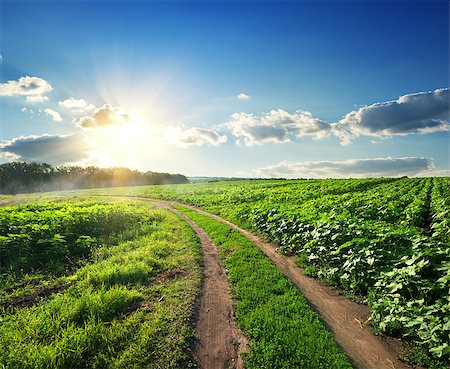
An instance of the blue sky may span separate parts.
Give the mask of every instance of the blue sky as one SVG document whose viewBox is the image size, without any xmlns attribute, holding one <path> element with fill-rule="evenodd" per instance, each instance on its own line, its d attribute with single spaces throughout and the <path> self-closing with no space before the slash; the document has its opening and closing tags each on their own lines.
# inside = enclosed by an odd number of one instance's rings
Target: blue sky
<svg viewBox="0 0 450 369">
<path fill-rule="evenodd" d="M 449 4 L 445 1 L 411 2 L 326 1 L 316 2 L 189 2 L 125 1 L 77 2 L 1 1 L 0 78 L 0 163 L 13 160 L 44 161 L 56 165 L 70 163 L 105 166 L 122 165 L 144 170 L 179 172 L 189 175 L 315 177 L 449 174 Z"/>
</svg>

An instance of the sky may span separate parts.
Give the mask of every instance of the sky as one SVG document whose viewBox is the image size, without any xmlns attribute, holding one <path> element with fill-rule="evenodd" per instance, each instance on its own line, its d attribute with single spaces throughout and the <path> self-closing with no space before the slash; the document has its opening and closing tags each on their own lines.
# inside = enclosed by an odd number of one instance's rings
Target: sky
<svg viewBox="0 0 450 369">
<path fill-rule="evenodd" d="M 214 176 L 310 178 L 450 175 L 449 70 L 449 4 L 446 0 L 416 1 L 251 1 L 10 1 L 0 0 L 0 164 L 12 161 L 44 162 L 54 165 L 126 166 L 133 169 L 180 173 L 190 176 Z"/>
</svg>

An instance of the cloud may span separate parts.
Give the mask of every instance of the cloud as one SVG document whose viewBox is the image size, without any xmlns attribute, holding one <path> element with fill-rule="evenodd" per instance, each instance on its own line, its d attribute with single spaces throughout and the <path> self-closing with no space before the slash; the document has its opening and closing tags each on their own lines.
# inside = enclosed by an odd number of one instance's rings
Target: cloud
<svg viewBox="0 0 450 369">
<path fill-rule="evenodd" d="M 395 177 L 407 175 L 412 176 L 417 175 L 435 168 L 432 159 L 421 157 L 406 157 L 398 158 L 386 157 L 384 158 L 362 159 L 352 159 L 341 161 L 312 161 L 301 162 L 283 161 L 277 164 L 257 169 L 256 174 L 262 177 L 306 178 L 327 178 L 331 177 L 336 178 L 359 177 Z"/>
<path fill-rule="evenodd" d="M 184 130 L 179 127 L 169 127 L 163 134 L 167 143 L 172 144 L 183 147 L 194 146 L 217 146 L 227 141 L 227 135 L 222 135 L 217 131 L 213 129 L 209 129 L 194 127 Z"/>
<path fill-rule="evenodd" d="M 94 128 L 112 126 L 119 126 L 127 123 L 130 121 L 130 117 L 119 107 L 113 107 L 109 104 L 105 104 L 105 105 L 95 110 L 91 116 L 85 116 L 79 119 L 77 125 L 83 128 Z"/>
<path fill-rule="evenodd" d="M 84 134 L 79 133 L 67 135 L 52 135 L 46 134 L 38 136 L 23 136 L 14 138 L 0 143 L 0 156 L 4 157 L 10 160 L 21 160 L 29 162 L 35 161 L 38 162 L 45 162 L 52 165 L 59 165 L 73 162 L 81 160 L 87 157 L 87 153 L 92 148 L 86 143 Z"/>
<path fill-rule="evenodd" d="M 33 110 L 26 107 L 22 107 L 20 110 L 22 111 L 20 112 L 27 113 L 28 113 L 32 115 L 34 114 L 34 111 Z"/>
<path fill-rule="evenodd" d="M 17 80 L 13 80 L 0 84 L 0 96 L 12 96 L 16 95 L 27 96 L 31 96 L 42 95 L 52 90 L 52 86 L 48 82 L 41 78 L 35 77 L 26 76 L 20 78 Z"/>
<path fill-rule="evenodd" d="M 341 139 L 343 144 L 346 144 L 356 137 L 361 136 L 387 137 L 400 135 L 423 134 L 450 130 L 449 120 L 450 108 L 449 88 L 445 88 L 432 91 L 409 94 L 401 96 L 396 100 L 378 103 L 363 107 L 349 113 L 337 123 L 332 124 L 333 133 Z"/>
<path fill-rule="evenodd" d="M 233 114 L 230 121 L 225 124 L 238 139 L 237 144 L 242 142 L 247 146 L 260 145 L 271 142 L 276 143 L 290 142 L 294 137 L 301 137 L 310 136 L 317 140 L 333 135 L 339 138 L 342 144 L 348 144 L 358 136 L 381 137 L 389 137 L 402 135 L 423 134 L 450 130 L 449 118 L 450 110 L 450 95 L 448 87 L 427 92 L 414 93 L 401 96 L 396 100 L 378 103 L 361 107 L 345 115 L 339 122 L 329 123 L 313 116 L 311 112 L 299 110 L 292 114 L 281 109 L 277 109 L 257 115 L 241 112 Z M 250 97 L 242 92 L 237 98 L 244 100 Z"/>
<path fill-rule="evenodd" d="M 314 118 L 310 112 L 300 110 L 293 114 L 291 114 L 281 109 L 277 109 L 263 114 L 259 116 L 242 112 L 233 114 L 230 121 L 225 125 L 230 128 L 233 135 L 243 141 L 246 146 L 260 145 L 270 142 L 278 143 L 289 142 L 293 136 L 299 137 L 310 136 L 317 139 L 323 138 L 329 135 L 331 130 L 329 124 L 317 118 Z"/>
<path fill-rule="evenodd" d="M 42 103 L 47 101 L 50 99 L 46 96 L 42 95 L 28 95 L 30 96 L 26 96 L 26 101 L 30 103 Z"/>
<path fill-rule="evenodd" d="M 420 176 L 427 177 L 450 177 L 450 169 L 436 169 L 432 170 L 428 170 L 421 173 L 420 172 Z"/>
<path fill-rule="evenodd" d="M 54 110 L 50 108 L 45 108 L 47 109 L 39 110 L 42 112 L 51 117 L 54 121 L 59 122 L 60 122 L 63 120 L 60 114 Z"/>
<path fill-rule="evenodd" d="M 249 100 L 252 97 L 244 93 L 239 93 L 241 94 L 237 95 L 237 99 L 241 101 Z"/>
<path fill-rule="evenodd" d="M 83 113 L 89 111 L 95 110 L 95 106 L 92 104 L 87 103 L 84 99 L 76 99 L 72 97 L 69 98 L 58 102 L 60 106 L 71 110 L 72 112 L 77 113 Z"/>
</svg>

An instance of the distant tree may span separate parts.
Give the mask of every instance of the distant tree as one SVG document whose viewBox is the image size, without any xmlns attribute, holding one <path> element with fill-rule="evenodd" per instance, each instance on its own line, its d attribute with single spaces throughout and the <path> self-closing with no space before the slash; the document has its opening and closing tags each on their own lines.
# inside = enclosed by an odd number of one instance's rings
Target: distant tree
<svg viewBox="0 0 450 369">
<path fill-rule="evenodd" d="M 141 172 L 122 167 L 112 168 L 106 168 L 70 166 L 52 167 L 50 164 L 38 163 L 13 162 L 0 165 L 0 193 L 7 194 L 60 190 L 89 188 L 140 185 L 189 183 L 187 177 L 180 174 L 173 174 L 153 172 Z"/>
</svg>

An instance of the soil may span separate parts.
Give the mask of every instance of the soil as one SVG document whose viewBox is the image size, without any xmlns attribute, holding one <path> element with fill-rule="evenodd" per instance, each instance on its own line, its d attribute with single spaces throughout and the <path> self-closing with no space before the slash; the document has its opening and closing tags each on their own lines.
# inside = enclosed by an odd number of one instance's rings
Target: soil
<svg viewBox="0 0 450 369">
<path fill-rule="evenodd" d="M 401 361 L 398 357 L 404 346 L 400 340 L 375 334 L 365 323 L 370 314 L 369 308 L 365 305 L 357 303 L 346 298 L 335 289 L 328 286 L 322 282 L 305 275 L 302 268 L 297 265 L 293 256 L 285 256 L 276 251 L 276 245 L 265 242 L 259 237 L 214 214 L 209 213 L 196 207 L 176 202 L 167 202 L 157 201 L 169 205 L 181 205 L 190 208 L 230 226 L 237 230 L 256 244 L 300 290 L 314 309 L 318 312 L 338 343 L 358 368 L 365 369 L 405 369 L 413 367 Z M 225 328 L 229 329 L 229 322 L 220 323 L 211 316 L 214 309 L 223 309 L 222 305 L 229 295 L 226 279 L 212 286 L 206 279 L 204 289 L 205 297 L 201 307 L 203 316 L 199 321 L 199 326 L 206 325 L 202 330 L 207 329 L 208 323 L 204 319 L 211 319 L 209 323 L 216 328 L 223 324 Z M 209 244 L 208 248 L 205 247 L 205 273 L 212 273 L 207 264 L 218 264 L 217 251 L 203 231 L 199 230 L 203 241 Z M 220 340 L 214 341 L 212 337 L 207 336 L 207 340 L 201 339 L 203 356 L 213 354 L 221 348 L 223 344 Z M 213 360 L 206 366 L 206 361 L 202 361 L 203 368 L 226 368 L 222 366 L 215 365 Z M 224 273 L 223 268 L 217 265 L 215 273 Z M 227 307 L 227 317 L 232 316 L 231 307 Z M 190 221 L 191 226 L 198 229 L 194 222 Z M 224 312 L 219 312 L 223 319 Z M 211 254 L 211 261 L 207 255 Z"/>
<path fill-rule="evenodd" d="M 62 285 L 58 285 L 45 287 L 41 287 L 37 289 L 31 293 L 21 297 L 13 298 L 10 300 L 0 304 L 0 307 L 7 308 L 11 307 L 16 308 L 30 307 L 33 305 L 55 293 L 60 293 L 66 290 L 69 286 L 69 284 L 64 284 Z"/>
<path fill-rule="evenodd" d="M 228 278 L 225 270 L 220 261 L 220 253 L 204 230 L 184 215 L 173 208 L 166 207 L 186 220 L 196 233 L 201 244 L 203 261 L 203 283 L 195 329 L 199 338 L 194 347 L 194 354 L 199 364 L 201 369 L 229 369 L 233 368 L 240 369 L 244 368 L 241 353 L 247 351 L 248 343 L 247 339 L 236 325 Z"/>
<path fill-rule="evenodd" d="M 171 268 L 173 269 L 168 269 L 156 274 L 154 278 L 148 285 L 150 286 L 162 284 L 172 281 L 177 278 L 180 277 L 187 276 L 191 274 L 191 270 L 187 269 L 179 268 Z"/>
</svg>

